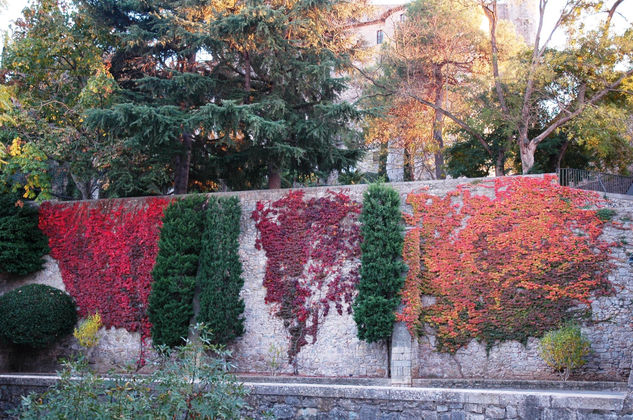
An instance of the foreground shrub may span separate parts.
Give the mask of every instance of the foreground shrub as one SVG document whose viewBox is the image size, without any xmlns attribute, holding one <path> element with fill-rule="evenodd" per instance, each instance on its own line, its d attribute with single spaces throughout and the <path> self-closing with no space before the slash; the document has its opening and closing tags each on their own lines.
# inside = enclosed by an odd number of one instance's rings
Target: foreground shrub
<svg viewBox="0 0 633 420">
<path fill-rule="evenodd" d="M 150 375 L 114 376 L 104 379 L 89 371 L 85 362 L 66 363 L 57 384 L 42 395 L 32 394 L 25 398 L 17 414 L 21 419 L 39 419 L 43 418 L 70 419 L 240 419 L 240 410 L 247 408 L 244 399 L 247 392 L 230 372 L 232 366 L 225 361 L 229 354 L 205 341 L 195 344 L 189 341 L 184 346 L 165 351 L 154 373 Z"/>
<path fill-rule="evenodd" d="M 61 337 L 66 335 L 73 331 L 74 326 L 77 321 L 77 315 L 74 301 L 70 296 L 61 290 L 49 286 L 37 284 L 31 284 L 19 288 L 0 296 L 0 336 L 17 345 L 22 345 L 35 348 L 44 348 Z"/>
<path fill-rule="evenodd" d="M 405 267 L 401 259 L 401 253 L 403 241 L 403 230 L 399 195 L 393 188 L 380 184 L 370 185 L 364 195 L 362 212 L 360 217 L 363 240 L 361 247 L 361 278 L 357 286 L 358 294 L 353 305 L 354 319 L 357 325 L 359 338 L 371 342 L 388 339 L 391 335 L 396 316 L 395 312 L 400 301 L 399 293 L 404 283 L 402 275 Z"/>
<path fill-rule="evenodd" d="M 19 196 L 14 194 L 1 194 L 0 199 L 0 273 L 7 273 L 17 275 L 26 275 L 40 270 L 44 261 L 42 257 L 49 252 L 47 239 L 38 227 L 38 213 L 37 209 L 25 205 L 19 200 Z"/>
<path fill-rule="evenodd" d="M 566 381 L 569 377 L 572 370 L 582 366 L 586 363 L 585 357 L 590 353 L 590 342 L 582 334 L 580 328 L 576 325 L 569 324 L 562 327 L 557 330 L 548 332 L 540 341 L 540 354 L 543 359 L 548 365 L 561 374 L 561 377 Z"/>
<path fill-rule="evenodd" d="M 200 244 L 204 223 L 204 206 L 206 200 L 204 196 L 191 196 L 180 200 L 174 201 L 165 209 L 158 247 L 159 249 L 152 275 L 153 279 L 152 288 L 149 298 L 149 319 L 152 325 L 151 332 L 153 343 L 157 345 L 177 346 L 183 344 L 188 332 L 190 320 L 193 316 L 193 301 L 196 284 L 196 275 L 199 263 Z"/>
<path fill-rule="evenodd" d="M 202 248 L 200 256 L 200 266 L 197 277 L 200 290 L 200 309 L 197 316 L 198 322 L 204 323 L 210 331 L 209 339 L 215 344 L 225 344 L 240 336 L 244 332 L 243 321 L 244 303 L 240 296 L 240 292 L 244 283 L 241 277 L 242 267 L 239 257 L 239 243 L 241 208 L 237 198 L 220 198 L 210 197 L 206 214 L 206 225 L 202 240 Z"/>
</svg>

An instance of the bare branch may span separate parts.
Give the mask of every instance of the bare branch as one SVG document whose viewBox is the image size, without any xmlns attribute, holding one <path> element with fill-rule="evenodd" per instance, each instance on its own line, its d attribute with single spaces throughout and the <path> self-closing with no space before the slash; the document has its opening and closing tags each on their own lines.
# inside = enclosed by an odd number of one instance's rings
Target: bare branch
<svg viewBox="0 0 633 420">
<path fill-rule="evenodd" d="M 605 25 L 605 33 L 607 32 L 610 26 L 611 22 L 612 19 L 617 9 L 623 1 L 624 0 L 617 0 L 612 6 L 609 11 L 607 19 Z"/>
<path fill-rule="evenodd" d="M 582 87 L 578 97 L 578 108 L 573 112 L 565 116 L 561 116 L 561 113 L 557 116 L 549 127 L 539 135 L 530 141 L 530 144 L 537 145 L 550 135 L 555 130 L 582 113 L 587 106 L 594 105 L 610 92 L 615 90 L 619 86 L 620 86 L 625 79 L 633 75 L 633 69 L 631 69 L 623 74 L 619 79 L 598 92 L 587 101 L 585 101 L 585 92 L 586 86 Z"/>
<path fill-rule="evenodd" d="M 493 153 L 490 147 L 485 141 L 482 136 L 473 129 L 465 122 L 450 112 L 437 105 L 432 102 L 426 100 L 410 92 L 407 92 L 406 95 L 415 100 L 421 104 L 429 107 L 448 117 L 449 118 L 458 125 L 478 140 L 491 157 Z"/>
</svg>

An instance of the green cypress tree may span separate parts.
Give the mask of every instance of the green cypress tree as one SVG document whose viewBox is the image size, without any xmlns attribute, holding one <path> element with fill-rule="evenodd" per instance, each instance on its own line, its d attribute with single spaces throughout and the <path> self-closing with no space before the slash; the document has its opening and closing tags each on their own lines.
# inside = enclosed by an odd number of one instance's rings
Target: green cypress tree
<svg viewBox="0 0 633 420">
<path fill-rule="evenodd" d="M 361 278 L 357 287 L 358 293 L 353 305 L 354 319 L 357 325 L 359 338 L 369 342 L 374 342 L 387 339 L 391 336 L 396 311 L 400 301 L 399 293 L 404 283 L 402 274 L 406 267 L 401 258 L 403 242 L 403 228 L 401 222 L 400 201 L 398 193 L 392 188 L 381 184 L 371 184 L 364 195 L 362 212 L 360 217 L 363 240 L 361 247 L 362 252 L 361 263 Z"/>
<path fill-rule="evenodd" d="M 20 200 L 19 194 L 1 194 L 0 199 L 0 273 L 8 273 L 16 275 L 26 275 L 40 270 L 44 262 L 42 257 L 49 252 L 47 237 L 38 229 L 38 210 L 26 204 L 16 205 Z"/>
<path fill-rule="evenodd" d="M 152 288 L 149 298 L 149 318 L 152 325 L 151 331 L 153 343 L 157 345 L 177 346 L 183 344 L 188 334 L 190 321 L 194 314 L 193 301 L 196 285 L 196 274 L 198 269 L 201 239 L 204 223 L 204 209 L 206 197 L 196 195 L 172 202 L 165 210 L 159 241 L 159 250 L 154 268 L 152 272 L 153 280 Z"/>
<path fill-rule="evenodd" d="M 211 197 L 206 214 L 206 227 L 202 240 L 201 262 L 197 277 L 200 288 L 200 307 L 197 320 L 204 323 L 210 332 L 209 337 L 213 343 L 225 344 L 241 335 L 244 331 L 242 315 L 244 311 L 244 303 L 240 296 L 240 292 L 244 283 L 241 277 L 242 267 L 238 252 L 239 246 L 238 239 L 240 231 L 241 208 L 237 197 L 225 198 L 219 198 Z"/>
</svg>

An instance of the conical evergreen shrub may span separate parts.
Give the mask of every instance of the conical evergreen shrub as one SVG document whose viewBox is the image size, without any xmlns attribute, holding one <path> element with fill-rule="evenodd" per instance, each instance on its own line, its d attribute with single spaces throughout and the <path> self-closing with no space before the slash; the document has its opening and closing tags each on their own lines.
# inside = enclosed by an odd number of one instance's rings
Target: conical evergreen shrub
<svg viewBox="0 0 633 420">
<path fill-rule="evenodd" d="M 398 194 L 393 188 L 380 184 L 372 184 L 364 194 L 362 212 L 360 218 L 363 241 L 361 245 L 361 278 L 357 286 L 358 294 L 353 304 L 354 316 L 358 331 L 358 337 L 368 342 L 375 342 L 387 339 L 391 336 L 396 311 L 400 301 L 400 291 L 404 283 L 402 274 L 406 267 L 401 258 L 403 242 L 403 227 L 401 223 L 400 199 Z"/>
<path fill-rule="evenodd" d="M 241 211 L 239 201 L 236 197 L 226 198 L 220 198 L 210 197 L 206 214 L 206 226 L 202 240 L 202 249 L 200 257 L 200 268 L 198 274 L 198 283 L 200 287 L 200 307 L 197 320 L 205 325 L 210 330 L 209 338 L 213 343 L 226 344 L 242 334 L 244 330 L 243 323 L 244 302 L 240 297 L 240 292 L 244 282 L 242 278 L 242 266 L 238 255 Z"/>
<path fill-rule="evenodd" d="M 152 289 L 149 298 L 149 318 L 152 325 L 151 334 L 154 345 L 176 346 L 184 344 L 188 334 L 190 321 L 194 314 L 193 301 L 196 285 L 196 276 L 198 269 L 202 233 L 204 229 L 204 212 L 206 196 L 190 196 L 173 202 L 165 209 L 159 242 L 159 250 L 152 273 L 153 279 Z"/>
</svg>

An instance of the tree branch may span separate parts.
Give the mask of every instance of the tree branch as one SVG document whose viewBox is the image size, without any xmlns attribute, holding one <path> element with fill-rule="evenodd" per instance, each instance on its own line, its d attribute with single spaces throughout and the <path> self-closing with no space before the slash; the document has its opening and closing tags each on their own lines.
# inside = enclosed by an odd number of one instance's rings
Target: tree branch
<svg viewBox="0 0 633 420">
<path fill-rule="evenodd" d="M 501 83 L 498 62 L 498 49 L 496 35 L 496 29 L 498 16 L 497 11 L 497 4 L 496 0 L 493 0 L 491 6 L 487 6 L 483 0 L 480 0 L 480 4 L 489 22 L 489 26 L 491 41 L 492 67 L 496 93 L 502 110 L 507 115 L 511 115 L 505 99 L 505 94 Z"/>
<path fill-rule="evenodd" d="M 621 76 L 619 79 L 602 90 L 598 92 L 587 101 L 584 101 L 585 94 L 582 88 L 578 98 L 579 102 L 578 108 L 573 112 L 563 117 L 558 118 L 563 112 L 559 113 L 552 124 L 544 131 L 529 142 L 532 144 L 537 145 L 550 135 L 555 130 L 582 113 L 587 106 L 594 105 L 610 92 L 616 89 L 627 78 L 633 75 L 633 68 L 632 68 Z"/>
</svg>

